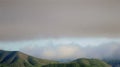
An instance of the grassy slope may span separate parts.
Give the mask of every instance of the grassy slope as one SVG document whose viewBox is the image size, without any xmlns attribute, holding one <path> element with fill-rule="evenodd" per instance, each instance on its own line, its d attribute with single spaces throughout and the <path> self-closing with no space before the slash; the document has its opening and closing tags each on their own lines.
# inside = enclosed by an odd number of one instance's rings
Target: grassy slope
<svg viewBox="0 0 120 67">
<path fill-rule="evenodd" d="M 55 64 L 51 64 L 43 66 L 44 67 L 111 67 L 111 66 L 100 60 L 94 59 L 89 59 L 81 58 L 83 59 L 78 59 L 68 63 Z"/>
<path fill-rule="evenodd" d="M 16 51 L 2 51 L 1 49 L 0 54 L 0 67 L 42 67 L 40 66 L 53 63 L 57 63 L 58 62 L 48 60 L 40 59 L 30 56 L 20 52 Z"/>
</svg>

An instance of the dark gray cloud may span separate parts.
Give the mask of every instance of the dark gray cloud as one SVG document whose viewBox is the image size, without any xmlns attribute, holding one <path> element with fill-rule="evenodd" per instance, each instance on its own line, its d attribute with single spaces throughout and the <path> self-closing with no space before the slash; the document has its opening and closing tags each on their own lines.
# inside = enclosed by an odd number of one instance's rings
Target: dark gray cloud
<svg viewBox="0 0 120 67">
<path fill-rule="evenodd" d="M 43 37 L 119 37 L 120 31 L 119 32 L 120 26 L 120 12 L 120 1 L 118 0 L 0 0 L 0 40 L 6 41 L 7 40 L 16 40 L 29 39 Z"/>
</svg>

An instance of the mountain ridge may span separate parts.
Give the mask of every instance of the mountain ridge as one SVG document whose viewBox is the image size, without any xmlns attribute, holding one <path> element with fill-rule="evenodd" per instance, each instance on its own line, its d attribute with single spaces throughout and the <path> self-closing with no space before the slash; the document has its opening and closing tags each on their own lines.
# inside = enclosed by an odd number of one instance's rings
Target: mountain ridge
<svg viewBox="0 0 120 67">
<path fill-rule="evenodd" d="M 94 59 L 80 58 L 81 59 L 77 59 L 70 62 L 64 63 L 52 64 L 42 66 L 44 67 L 112 67 L 110 65 L 103 61 L 102 60 Z"/>
<path fill-rule="evenodd" d="M 0 67 L 112 67 L 110 65 L 101 60 L 96 59 L 92 59 L 82 58 L 78 59 L 68 62 L 61 63 L 56 61 L 48 60 L 34 57 L 26 54 L 19 51 L 8 51 L 0 50 Z"/>
<path fill-rule="evenodd" d="M 17 51 L 8 51 L 0 50 L 0 66 L 3 67 L 9 67 L 7 66 L 12 67 L 40 67 L 40 66 L 52 63 L 58 63 L 55 61 L 47 60 L 43 59 L 39 59 L 32 56 L 30 56 L 21 52 Z"/>
</svg>

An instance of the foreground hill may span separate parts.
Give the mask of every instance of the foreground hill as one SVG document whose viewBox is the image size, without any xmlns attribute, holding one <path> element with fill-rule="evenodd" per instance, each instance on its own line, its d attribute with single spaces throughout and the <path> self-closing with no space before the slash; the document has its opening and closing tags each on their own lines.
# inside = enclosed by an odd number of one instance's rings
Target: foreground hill
<svg viewBox="0 0 120 67">
<path fill-rule="evenodd" d="M 103 61 L 96 59 L 89 59 L 81 58 L 83 59 L 78 59 L 68 63 L 61 63 L 53 64 L 45 65 L 42 67 L 112 67 Z"/>
<path fill-rule="evenodd" d="M 41 67 L 43 65 L 55 63 L 56 63 L 58 62 L 48 60 L 40 59 L 33 57 L 18 51 L 6 51 L 0 50 L 0 67 Z"/>
</svg>

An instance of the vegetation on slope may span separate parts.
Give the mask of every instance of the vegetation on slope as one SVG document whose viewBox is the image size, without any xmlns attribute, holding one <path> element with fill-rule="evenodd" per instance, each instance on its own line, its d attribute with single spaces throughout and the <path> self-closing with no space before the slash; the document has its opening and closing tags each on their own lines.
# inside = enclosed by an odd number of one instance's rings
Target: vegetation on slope
<svg viewBox="0 0 120 67">
<path fill-rule="evenodd" d="M 83 59 L 78 59 L 68 63 L 62 63 L 58 64 L 60 63 L 56 64 L 51 64 L 43 66 L 44 67 L 111 67 L 111 66 L 104 62 L 100 60 L 96 59 L 89 59 L 81 58 Z"/>
<path fill-rule="evenodd" d="M 57 63 L 58 62 L 48 60 L 40 59 L 30 56 L 20 52 L 16 51 L 4 51 L 0 50 L 0 67 L 42 67 L 40 66 L 53 63 Z"/>
</svg>

